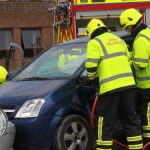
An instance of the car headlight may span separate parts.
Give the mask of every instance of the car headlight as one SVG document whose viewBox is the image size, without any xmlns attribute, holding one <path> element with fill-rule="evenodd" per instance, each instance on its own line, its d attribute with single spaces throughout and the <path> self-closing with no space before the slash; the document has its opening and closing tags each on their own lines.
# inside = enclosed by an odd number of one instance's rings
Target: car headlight
<svg viewBox="0 0 150 150">
<path fill-rule="evenodd" d="M 16 118 L 26 118 L 33 117 L 37 117 L 42 106 L 45 101 L 44 99 L 35 99 L 27 101 L 21 106 L 21 107 L 17 113 L 15 117 Z"/>
</svg>

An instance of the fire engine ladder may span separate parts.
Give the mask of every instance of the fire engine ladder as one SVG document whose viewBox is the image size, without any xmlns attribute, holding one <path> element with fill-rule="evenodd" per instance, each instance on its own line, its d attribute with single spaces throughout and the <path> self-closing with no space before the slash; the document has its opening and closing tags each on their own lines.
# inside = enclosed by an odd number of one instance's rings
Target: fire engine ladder
<svg viewBox="0 0 150 150">
<path fill-rule="evenodd" d="M 72 29 L 70 21 L 71 17 L 70 19 L 70 10 L 68 9 L 69 4 L 67 0 L 60 0 L 57 2 L 54 3 L 56 4 L 50 4 L 48 10 L 52 12 L 54 18 L 53 23 L 53 44 L 58 44 L 65 41 L 73 39 L 72 38 Z M 55 35 L 57 32 L 57 36 Z"/>
</svg>

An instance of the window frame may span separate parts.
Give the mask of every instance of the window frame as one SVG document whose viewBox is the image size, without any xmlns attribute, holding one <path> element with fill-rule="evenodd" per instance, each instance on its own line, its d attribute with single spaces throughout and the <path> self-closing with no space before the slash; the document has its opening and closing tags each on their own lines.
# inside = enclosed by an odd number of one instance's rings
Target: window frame
<svg viewBox="0 0 150 150">
<path fill-rule="evenodd" d="M 4 41 L 6 39 L 4 38 L 8 38 L 8 43 L 9 43 L 8 45 L 5 41 L 5 43 L 4 46 L 5 44 L 4 48 L 2 47 L 0 47 L 0 52 L 5 52 L 4 56 L 5 54 L 5 57 L 1 58 L 0 56 L 0 60 L 5 60 L 7 56 L 8 51 L 10 43 L 14 41 L 13 40 L 12 29 L 0 29 L 0 37 L 1 35 L 1 30 L 3 32 L 7 32 L 3 34 L 5 35 L 3 36 L 9 36 L 9 39 L 8 37 L 3 37 Z M 13 49 L 11 56 L 11 58 L 9 59 L 13 60 L 14 58 L 14 51 Z M 1 42 L 0 44 L 2 45 Z M 1 55 L 2 57 L 2 54 Z"/>
<path fill-rule="evenodd" d="M 41 29 L 39 28 L 22 28 L 21 30 L 20 28 L 21 36 L 21 44 L 24 51 L 25 57 L 25 58 L 29 59 L 34 57 L 43 51 L 43 42 L 41 33 Z M 34 46 L 34 42 L 38 42 L 36 41 L 34 41 L 36 37 L 33 37 L 33 33 L 34 34 L 36 35 L 34 36 L 39 35 L 40 39 L 40 41 L 39 45 L 42 45 L 40 46 L 32 47 L 33 44 Z M 27 34 L 31 37 L 32 40 L 33 38 L 33 42 L 31 46 L 29 46 L 28 47 L 27 41 L 25 36 L 27 36 Z M 34 54 L 29 55 L 31 56 L 26 55 L 27 51 L 31 51 L 29 52 Z M 28 33 L 24 33 L 27 31 Z"/>
</svg>

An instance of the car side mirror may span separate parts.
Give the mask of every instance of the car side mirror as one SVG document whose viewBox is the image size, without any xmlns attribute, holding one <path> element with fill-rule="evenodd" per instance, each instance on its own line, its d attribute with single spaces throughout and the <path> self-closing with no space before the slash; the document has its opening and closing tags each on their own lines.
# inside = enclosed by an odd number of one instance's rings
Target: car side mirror
<svg viewBox="0 0 150 150">
<path fill-rule="evenodd" d="M 6 77 L 7 82 L 17 71 L 11 71 L 13 72 L 9 72 Z"/>
</svg>

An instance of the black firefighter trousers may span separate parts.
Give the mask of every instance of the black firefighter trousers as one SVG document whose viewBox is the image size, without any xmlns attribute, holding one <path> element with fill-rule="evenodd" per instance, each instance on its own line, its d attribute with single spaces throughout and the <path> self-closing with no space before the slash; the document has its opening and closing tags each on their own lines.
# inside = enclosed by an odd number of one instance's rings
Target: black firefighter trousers
<svg viewBox="0 0 150 150">
<path fill-rule="evenodd" d="M 134 94 L 136 89 L 132 88 L 134 89 L 129 89 L 116 92 L 104 95 L 99 96 L 99 100 L 98 100 L 95 112 L 95 114 L 97 117 L 96 130 L 97 134 L 97 138 L 96 142 L 97 150 L 101 150 L 103 149 L 108 150 L 112 149 L 113 137 L 114 125 L 116 118 L 118 112 L 119 115 L 126 133 L 127 140 L 129 149 L 140 150 L 142 149 L 143 145 L 141 132 L 141 128 L 138 117 L 137 116 L 135 108 L 135 98 Z"/>
<path fill-rule="evenodd" d="M 138 99 L 140 99 L 140 112 L 142 124 L 143 136 L 143 141 L 144 145 L 148 143 L 149 141 L 150 143 L 150 89 L 138 89 Z M 149 144 L 148 149 L 150 149 L 150 145 Z"/>
</svg>

